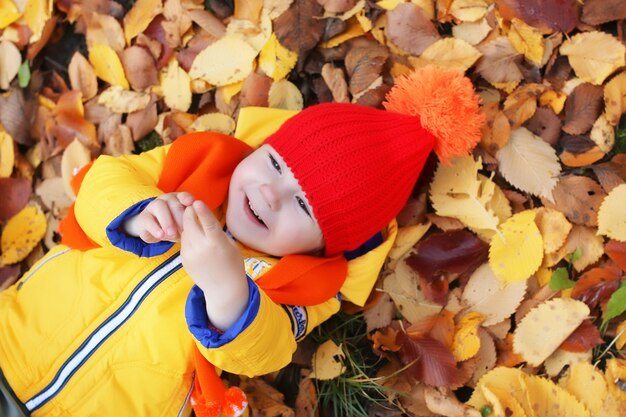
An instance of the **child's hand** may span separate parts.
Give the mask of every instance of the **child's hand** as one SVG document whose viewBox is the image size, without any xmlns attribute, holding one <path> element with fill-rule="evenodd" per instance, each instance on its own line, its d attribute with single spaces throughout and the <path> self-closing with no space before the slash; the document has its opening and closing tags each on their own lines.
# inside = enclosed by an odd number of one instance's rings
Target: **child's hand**
<svg viewBox="0 0 626 417">
<path fill-rule="evenodd" d="M 207 291 L 216 292 L 219 285 L 219 291 L 227 293 L 229 287 L 233 286 L 239 288 L 242 282 L 246 282 L 243 258 L 231 239 L 223 232 L 221 225 L 205 204 L 198 200 L 185 209 L 183 220 L 183 231 L 181 237 L 181 253 L 183 265 L 194 281 L 206 294 Z"/>
<path fill-rule="evenodd" d="M 190 193 L 184 192 L 173 192 L 164 194 L 150 202 L 141 213 L 126 221 L 123 226 L 126 233 L 140 238 L 147 243 L 155 243 L 161 241 L 179 241 L 183 226 L 183 215 L 186 207 L 190 206 L 194 202 L 194 198 Z"/>
</svg>

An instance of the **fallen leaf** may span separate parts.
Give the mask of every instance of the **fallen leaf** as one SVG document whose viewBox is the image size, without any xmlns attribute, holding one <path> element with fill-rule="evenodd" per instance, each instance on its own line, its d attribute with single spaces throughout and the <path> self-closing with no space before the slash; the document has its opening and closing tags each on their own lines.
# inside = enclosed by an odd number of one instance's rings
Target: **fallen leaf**
<svg viewBox="0 0 626 417">
<path fill-rule="evenodd" d="M 537 98 L 546 91 L 546 87 L 539 84 L 529 83 L 518 88 L 512 93 L 508 95 L 504 102 L 502 111 L 508 118 L 511 123 L 512 129 L 517 129 L 534 115 L 537 107 Z"/>
<path fill-rule="evenodd" d="M 316 0 L 295 0 L 287 10 L 274 20 L 274 32 L 280 44 L 289 50 L 301 54 L 313 48 L 320 40 L 324 31 L 325 24 L 323 19 L 312 18 L 312 16 L 321 16 L 324 10 Z"/>
<path fill-rule="evenodd" d="M 162 12 L 162 0 L 136 0 L 132 6 L 132 7 L 124 17 L 123 21 L 124 25 L 124 32 L 127 44 L 130 44 L 132 39 L 145 30 L 146 30 L 155 17 Z"/>
<path fill-rule="evenodd" d="M 526 402 L 523 389 L 523 379 L 525 375 L 522 370 L 515 368 L 511 368 L 499 366 L 494 368 L 480 378 L 470 398 L 466 403 L 479 410 L 486 406 L 491 405 L 483 393 L 482 387 L 487 387 L 492 391 L 495 389 L 512 394 L 517 402 Z"/>
<path fill-rule="evenodd" d="M 626 242 L 626 216 L 624 216 L 624 209 L 626 202 L 626 184 L 621 184 L 613 189 L 604 199 L 598 211 L 598 233 L 602 234 L 608 237 L 622 242 Z"/>
<path fill-rule="evenodd" d="M 498 9 L 504 18 L 510 20 L 515 16 L 530 25 L 539 28 L 548 33 L 553 32 L 562 32 L 567 33 L 573 30 L 578 24 L 578 16 L 579 12 L 576 4 L 576 0 L 558 0 L 554 1 L 534 0 L 497 0 Z"/>
<path fill-rule="evenodd" d="M 565 243 L 557 252 L 546 254 L 546 258 L 545 265 L 552 266 L 570 254 L 579 251 L 581 256 L 572 262 L 573 266 L 576 271 L 582 271 L 588 266 L 598 261 L 604 253 L 603 246 L 603 238 L 596 233 L 596 229 L 581 225 L 574 224 Z"/>
<path fill-rule="evenodd" d="M 544 361 L 543 366 L 547 375 L 551 377 L 555 377 L 562 374 L 563 370 L 580 363 L 587 363 L 591 361 L 592 357 L 592 351 L 580 352 L 571 352 L 561 349 L 557 349 Z"/>
<path fill-rule="evenodd" d="M 19 19 L 22 15 L 22 11 L 18 10 L 18 9 L 12 0 L 0 0 L 0 11 L 3 13 L 0 13 L 0 30 L 4 29 L 12 23 Z"/>
<path fill-rule="evenodd" d="M 82 98 L 86 101 L 95 97 L 98 92 L 98 83 L 96 73 L 94 69 L 87 59 L 78 51 L 73 55 L 68 68 L 68 74 L 72 88 L 81 92 Z"/>
<path fill-rule="evenodd" d="M 278 40 L 275 33 L 272 33 L 270 38 L 263 47 L 260 52 L 259 59 L 259 67 L 267 76 L 271 77 L 274 81 L 278 81 L 284 79 L 287 75 L 294 67 L 297 61 L 298 55 L 283 46 Z"/>
<path fill-rule="evenodd" d="M 507 144 L 494 155 L 500 164 L 498 168 L 506 180 L 516 187 L 531 194 L 545 198 L 552 202 L 552 190 L 556 186 L 561 168 L 553 148 L 538 137 L 525 128 L 521 127 L 513 131 Z"/>
<path fill-rule="evenodd" d="M 260 378 L 251 378 L 241 377 L 240 388 L 244 391 L 249 402 L 249 408 L 252 410 L 262 410 L 260 417 L 294 417 L 294 413 L 293 409 L 285 405 L 284 395 L 279 391 L 267 382 Z"/>
<path fill-rule="evenodd" d="M 29 0 L 26 5 L 22 19 L 25 24 L 29 27 L 32 33 L 29 39 L 29 43 L 36 43 L 42 36 L 46 22 L 50 19 L 53 7 L 53 2 L 49 0 Z"/>
<path fill-rule="evenodd" d="M 11 82 L 17 74 L 22 60 L 19 49 L 11 42 L 4 40 L 0 40 L 0 89 L 7 90 Z"/>
<path fill-rule="evenodd" d="M 331 92 L 335 102 L 345 103 L 350 102 L 348 95 L 348 87 L 343 69 L 336 67 L 331 63 L 327 63 L 322 66 L 321 75 Z"/>
<path fill-rule="evenodd" d="M 123 51 L 121 55 L 121 61 L 128 81 L 133 90 L 141 92 L 151 87 L 159 84 L 159 79 L 155 60 L 148 50 L 139 46 L 131 46 Z M 174 58 L 172 61 L 176 61 Z"/>
<path fill-rule="evenodd" d="M 374 305 L 364 311 L 363 316 L 367 326 L 367 331 L 370 332 L 375 329 L 383 328 L 389 325 L 393 318 L 395 310 L 394 304 L 388 293 L 383 293 L 377 300 Z"/>
<path fill-rule="evenodd" d="M 13 171 L 15 163 L 14 142 L 12 137 L 6 132 L 0 130 L 0 178 L 5 177 L 10 177 Z"/>
<path fill-rule="evenodd" d="M 514 83 L 515 85 L 524 78 L 518 66 L 521 62 L 523 56 L 517 52 L 506 37 L 502 36 L 478 46 L 478 50 L 482 53 L 482 57 L 478 60 L 475 67 L 475 71 L 483 77 L 487 81 L 493 85 L 505 83 Z"/>
<path fill-rule="evenodd" d="M 295 417 L 319 417 L 319 411 L 317 407 L 318 399 L 315 385 L 310 377 L 306 377 L 301 380 L 298 387 L 298 393 L 295 402 Z"/>
<path fill-rule="evenodd" d="M 482 106 L 482 110 L 486 117 L 486 122 L 481 129 L 482 133 L 481 143 L 480 144 L 489 154 L 493 155 L 504 146 L 505 146 L 509 139 L 511 134 L 511 128 L 509 120 L 499 107 L 499 102 L 495 102 Z M 557 133 L 558 135 L 560 132 L 560 124 Z"/>
<path fill-rule="evenodd" d="M 620 285 L 620 279 L 622 274 L 619 268 L 613 267 L 597 267 L 589 270 L 579 277 L 571 294 L 572 298 L 583 302 L 593 309 L 600 303 L 608 299 Z"/>
<path fill-rule="evenodd" d="M 491 407 L 487 405 L 481 408 L 481 410 L 487 409 L 492 412 L 497 416 L 504 416 L 509 415 L 513 417 L 525 417 L 526 414 L 519 401 L 508 392 L 496 387 L 491 387 L 486 384 L 482 384 L 479 388 L 487 402 Z"/>
<path fill-rule="evenodd" d="M 405 329 L 407 335 L 412 336 L 427 335 L 431 337 L 449 348 L 452 348 L 454 342 L 455 332 L 454 313 L 450 310 L 444 309 L 438 313 L 423 318 Z"/>
<path fill-rule="evenodd" d="M 527 210 L 514 215 L 501 224 L 499 228 L 500 232 L 492 238 L 489 251 L 489 264 L 495 275 L 503 285 L 528 279 L 540 267 L 543 257 L 543 240 L 534 220 L 537 213 L 531 210 Z"/>
<path fill-rule="evenodd" d="M 560 211 L 564 213 L 570 222 L 590 226 L 598 226 L 598 213 L 602 203 L 605 199 L 607 195 L 597 182 L 588 177 L 573 175 L 565 175 L 559 179 L 552 193 L 554 201 L 553 204 L 546 201 L 545 205 Z"/>
<path fill-rule="evenodd" d="M 459 362 L 464 361 L 472 357 L 478 353 L 480 346 L 480 339 L 478 335 L 478 329 L 485 316 L 478 312 L 469 312 L 462 316 L 457 324 L 452 348 L 452 352 L 455 360 Z"/>
<path fill-rule="evenodd" d="M 485 318 L 482 324 L 484 326 L 491 326 L 501 322 L 512 315 L 525 297 L 527 285 L 526 281 L 513 282 L 502 287 L 500 280 L 498 280 L 487 262 L 475 270 L 469 279 L 463 291 L 462 299 L 468 307 L 469 311 L 475 311 L 483 314 Z"/>
<path fill-rule="evenodd" d="M 304 100 L 300 91 L 296 85 L 285 79 L 273 83 L 269 89 L 268 102 L 269 107 L 298 111 L 303 109 L 304 105 Z"/>
<path fill-rule="evenodd" d="M 351 94 L 356 97 L 370 89 L 379 79 L 382 83 L 380 77 L 383 67 L 389 56 L 389 50 L 379 45 L 373 44 L 365 46 L 352 48 L 346 55 L 345 60 L 346 71 L 349 79 L 349 89 Z"/>
<path fill-rule="evenodd" d="M 607 386 L 602 372 L 592 365 L 585 362 L 572 365 L 567 374 L 559 380 L 559 384 L 578 399 L 582 404 L 586 406 L 593 415 L 597 415 L 607 394 Z"/>
<path fill-rule="evenodd" d="M 604 341 L 598 329 L 592 322 L 591 320 L 587 319 L 582 322 L 576 330 L 571 334 L 568 337 L 559 347 L 561 349 L 572 352 L 585 352 L 605 342 Z"/>
<path fill-rule="evenodd" d="M 396 46 L 412 55 L 419 56 L 426 50 L 426 48 L 441 38 L 436 28 L 422 9 L 416 5 L 411 3 L 401 3 L 392 10 L 387 12 L 387 24 L 385 29 L 388 39 Z"/>
<path fill-rule="evenodd" d="M 622 114 L 626 111 L 626 72 L 622 72 L 614 77 L 609 81 L 608 81 L 604 87 L 604 101 L 606 118 L 612 126 L 616 126 L 618 123 Z"/>
<path fill-rule="evenodd" d="M 582 322 L 589 314 L 589 308 L 585 303 L 572 299 L 555 298 L 545 302 L 530 311 L 519 323 L 514 333 L 513 347 L 515 352 L 521 354 L 528 363 L 534 366 L 538 366 L 551 354 L 556 350 L 559 346 Z"/>
<path fill-rule="evenodd" d="M 560 54 L 568 56 L 570 64 L 578 77 L 594 85 L 601 85 L 606 78 L 614 71 L 618 68 L 626 64 L 625 53 L 626 55 L 626 46 L 614 37 L 607 33 L 603 32 L 594 31 L 576 34 L 562 44 L 560 48 Z"/>
<path fill-rule="evenodd" d="M 336 344 L 332 340 L 328 340 L 321 344 L 313 355 L 312 364 L 312 371 L 309 377 L 314 379 L 323 380 L 328 380 L 333 379 L 341 375 L 347 370 L 341 359 L 346 358 L 341 346 Z"/>
<path fill-rule="evenodd" d="M 604 325 L 614 318 L 617 317 L 626 311 L 626 283 L 622 282 L 620 286 L 611 296 L 608 300 L 606 305 L 606 309 L 603 315 L 603 319 L 602 324 Z"/>
<path fill-rule="evenodd" d="M 0 206 L 0 222 L 5 222 L 14 216 L 24 208 L 30 199 L 31 193 L 31 185 L 30 181 L 24 178 L 0 178 L 0 200 L 2 203 Z"/>
<path fill-rule="evenodd" d="M 193 132 L 208 131 L 213 131 L 222 133 L 227 135 L 231 135 L 234 133 L 236 125 L 234 120 L 230 116 L 220 113 L 210 113 L 199 116 L 189 127 L 189 131 Z"/>
<path fill-rule="evenodd" d="M 475 22 L 462 22 L 452 27 L 452 33 L 454 38 L 461 39 L 474 46 L 478 44 L 485 39 L 492 29 L 485 17 Z"/>
<path fill-rule="evenodd" d="M 611 161 L 606 163 L 595 164 L 591 167 L 599 182 L 605 192 L 608 193 L 614 188 L 624 183 L 625 183 L 626 173 L 626 166 L 615 162 Z"/>
<path fill-rule="evenodd" d="M 129 89 L 129 85 L 124 73 L 123 67 L 119 58 L 115 51 L 107 45 L 99 44 L 89 48 L 89 60 L 93 66 L 97 76 L 110 84 L 119 86 L 125 89 Z"/>
<path fill-rule="evenodd" d="M 548 90 L 541 95 L 539 102 L 541 106 L 546 106 L 552 109 L 555 114 L 560 114 L 564 106 L 567 96 L 566 94 L 560 91 Z"/>
<path fill-rule="evenodd" d="M 371 339 L 374 351 L 379 351 L 396 352 L 400 350 L 401 346 L 396 344 L 396 337 L 398 332 L 399 331 L 391 327 L 387 327 L 381 331 L 377 330 L 370 336 L 367 337 Z"/>
<path fill-rule="evenodd" d="M 454 38 L 445 38 L 438 40 L 426 48 L 416 61 L 411 59 L 411 63 L 416 67 L 426 65 L 434 65 L 444 69 L 449 69 L 464 72 L 474 65 L 481 55 L 479 51 L 471 45 L 463 40 Z"/>
<path fill-rule="evenodd" d="M 19 278 L 21 274 L 21 269 L 19 264 L 15 264 L 17 265 L 0 266 L 0 292 L 14 284 Z"/>
<path fill-rule="evenodd" d="M 190 84 L 191 80 L 189 75 L 181 68 L 180 68 L 176 59 L 171 59 L 166 69 L 162 73 L 161 86 L 165 102 L 171 109 L 184 112 L 188 110 L 192 101 L 192 94 Z"/>
<path fill-rule="evenodd" d="M 626 242 L 619 242 L 615 240 L 609 240 L 606 244 L 604 248 L 606 253 L 610 259 L 618 265 L 622 270 L 626 272 Z"/>
<path fill-rule="evenodd" d="M 231 84 L 243 80 L 252 72 L 254 59 L 257 55 L 257 51 L 244 40 L 238 37 L 227 35 L 206 47 L 203 51 L 198 54 L 195 59 L 189 72 L 189 76 L 193 79 L 202 79 L 213 85 L 221 86 Z M 222 59 L 223 55 L 232 57 L 227 60 Z M 237 51 L 237 54 L 232 55 L 231 51 Z"/>
<path fill-rule="evenodd" d="M 391 249 L 388 254 L 388 257 L 392 260 L 397 260 L 403 257 L 426 233 L 429 229 L 431 225 L 430 223 L 424 223 L 422 224 L 417 224 L 401 227 L 399 229 L 395 240 Z"/>
<path fill-rule="evenodd" d="M 63 153 L 61 163 L 61 172 L 63 180 L 63 185 L 68 196 L 75 197 L 71 181 L 81 168 L 91 162 L 91 153 L 88 148 L 81 143 L 78 139 L 74 139 L 67 147 Z"/>
<path fill-rule="evenodd" d="M 561 415 L 566 416 L 571 416 L 590 417 L 588 410 L 570 393 L 547 379 L 538 376 L 530 375 L 525 378 L 525 391 L 528 398 L 529 409 L 536 410 L 536 416 L 549 416 L 554 415 L 555 411 Z"/>
<path fill-rule="evenodd" d="M 481 417 L 480 411 L 474 409 L 460 402 L 453 393 L 446 391 L 441 391 L 431 387 L 425 387 L 424 396 L 427 407 L 432 412 L 438 415 L 453 417 Z"/>
<path fill-rule="evenodd" d="M 591 128 L 596 119 L 600 116 L 602 109 L 602 99 L 603 93 L 601 88 L 587 83 L 583 83 L 575 88 L 568 97 L 565 103 L 565 117 L 564 124 L 562 129 L 567 133 L 574 135 L 582 134 L 588 132 Z"/>
<path fill-rule="evenodd" d="M 511 25 L 508 34 L 508 38 L 515 49 L 536 65 L 540 65 L 544 55 L 545 48 L 543 36 L 542 32 L 538 29 L 517 18 L 512 18 Z"/>
<path fill-rule="evenodd" d="M 0 244 L 2 252 L 0 255 L 0 262 L 6 265 L 10 264 L 14 264 L 23 260 L 36 246 L 45 234 L 47 222 L 44 214 L 38 205 L 33 204 L 26 207 L 14 216 L 8 220 L 2 231 L 0 239 Z"/>
<path fill-rule="evenodd" d="M 98 44 L 104 44 L 110 46 L 116 53 L 122 53 L 126 44 L 124 36 L 124 32 L 118 20 L 113 16 L 97 13 L 93 13 L 89 14 L 84 14 L 87 26 L 86 41 L 89 48 Z"/>
<path fill-rule="evenodd" d="M 626 5 L 620 0 L 586 0 L 583 5 L 581 19 L 585 23 L 592 25 L 597 25 L 620 19 L 626 19 Z"/>
<path fill-rule="evenodd" d="M 101 93 L 98 97 L 97 102 L 102 104 L 115 113 L 129 113 L 146 108 L 150 102 L 150 95 L 147 93 L 137 92 L 125 89 L 118 85 L 113 85 Z"/>
<path fill-rule="evenodd" d="M 480 348 L 475 356 L 476 364 L 476 369 L 472 376 L 471 382 L 475 385 L 481 377 L 495 367 L 497 359 L 497 353 L 495 343 L 492 337 L 488 331 L 481 327 L 478 330 L 478 334 L 480 341 Z"/>
<path fill-rule="evenodd" d="M 61 177 L 52 177 L 44 180 L 36 186 L 35 191 L 36 195 L 41 199 L 45 209 L 52 214 L 59 217 L 63 217 L 74 200 L 74 195 L 73 190 L 69 195 L 66 190 L 65 179 Z"/>
<path fill-rule="evenodd" d="M 572 228 L 572 226 L 567 220 L 564 214 L 554 209 L 546 207 L 542 207 L 537 210 L 537 214 L 535 221 L 539 229 L 542 236 L 544 247 L 544 251 L 546 254 L 553 253 L 563 246 Z"/>
</svg>

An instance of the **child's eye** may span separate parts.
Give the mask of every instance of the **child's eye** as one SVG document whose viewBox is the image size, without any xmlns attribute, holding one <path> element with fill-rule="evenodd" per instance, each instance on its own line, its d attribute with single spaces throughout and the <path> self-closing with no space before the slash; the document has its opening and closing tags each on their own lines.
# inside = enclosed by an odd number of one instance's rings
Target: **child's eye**
<svg viewBox="0 0 626 417">
<path fill-rule="evenodd" d="M 296 199 L 299 205 L 310 218 L 311 216 L 311 215 L 306 203 L 305 202 L 303 199 L 297 196 L 296 195 Z"/>
<path fill-rule="evenodd" d="M 282 170 L 280 165 L 276 159 L 270 154 L 268 154 L 272 165 L 279 173 L 282 173 Z"/>
</svg>

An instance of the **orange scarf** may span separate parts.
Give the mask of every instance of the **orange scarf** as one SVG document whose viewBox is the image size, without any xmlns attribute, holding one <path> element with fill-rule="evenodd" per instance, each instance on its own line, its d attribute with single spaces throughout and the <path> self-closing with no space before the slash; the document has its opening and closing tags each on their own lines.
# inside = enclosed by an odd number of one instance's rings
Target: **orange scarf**
<svg viewBox="0 0 626 417">
<path fill-rule="evenodd" d="M 207 204 L 210 209 L 215 210 L 225 202 L 231 175 L 236 165 L 253 150 L 248 145 L 234 138 L 214 132 L 199 132 L 185 135 L 174 141 L 165 159 L 157 187 L 165 193 L 186 191 Z M 341 255 L 330 258 L 323 258 L 304 255 L 289 255 L 280 259 L 274 267 L 255 281 L 274 303 L 307 306 L 319 304 L 335 296 L 343 285 L 347 274 L 347 261 Z M 218 416 L 220 412 L 230 416 L 238 415 L 245 407 L 245 395 L 239 389 L 226 389 L 218 376 L 214 367 L 195 348 L 194 357 L 197 378 L 191 400 L 198 417 Z M 66 218 L 61 222 L 60 229 L 63 244 L 76 249 L 85 250 L 98 247 L 82 230 L 76 219 L 72 205 Z M 91 164 L 82 169 L 73 179 L 72 184 L 76 193 Z"/>
</svg>

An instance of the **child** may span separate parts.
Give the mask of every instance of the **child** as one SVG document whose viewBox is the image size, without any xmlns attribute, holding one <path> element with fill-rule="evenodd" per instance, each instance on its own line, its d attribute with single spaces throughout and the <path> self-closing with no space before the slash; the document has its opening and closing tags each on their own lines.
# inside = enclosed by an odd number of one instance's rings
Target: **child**
<svg viewBox="0 0 626 417">
<path fill-rule="evenodd" d="M 256 150 L 235 139 L 217 133 L 194 133 L 141 155 L 99 158 L 85 175 L 71 215 L 64 226 L 64 244 L 55 247 L 12 287 L 0 294 L 0 370 L 22 411 L 33 416 L 187 416 L 192 388 L 197 415 L 238 414 L 241 410 L 225 409 L 239 393 L 225 390 L 211 365 L 233 373 L 253 376 L 275 371 L 289 363 L 298 341 L 339 309 L 341 298 L 363 306 L 395 237 L 394 218 L 408 198 L 425 161 L 433 147 L 442 160 L 458 154 L 467 154 L 479 140 L 483 119 L 471 83 L 459 73 L 426 68 L 400 80 L 388 94 L 385 111 L 349 104 L 323 104 L 307 108 L 288 120 Z M 373 249 L 357 257 L 351 252 L 381 233 L 383 237 Z"/>
</svg>

